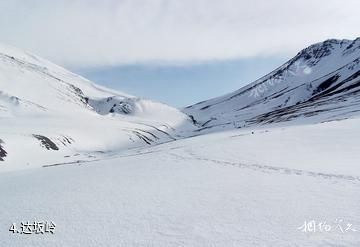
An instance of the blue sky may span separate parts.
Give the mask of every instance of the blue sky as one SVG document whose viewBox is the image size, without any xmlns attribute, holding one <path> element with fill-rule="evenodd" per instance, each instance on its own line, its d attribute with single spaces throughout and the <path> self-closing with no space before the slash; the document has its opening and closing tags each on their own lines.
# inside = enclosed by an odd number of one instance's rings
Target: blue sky
<svg viewBox="0 0 360 247">
<path fill-rule="evenodd" d="M 236 90 L 268 73 L 286 61 L 287 57 L 258 57 L 256 58 L 211 62 L 198 64 L 172 65 L 148 65 L 150 64 L 107 67 L 84 68 L 75 71 L 85 77 L 105 86 L 119 90 L 133 95 L 152 99 L 178 107 L 183 107 L 192 104 Z"/>
<path fill-rule="evenodd" d="M 59 0 L 55 1 L 43 0 L 0 0 L 0 42 L 28 51 L 76 72 L 104 85 L 135 95 L 154 99 L 176 106 L 183 106 L 233 91 L 269 72 L 302 49 L 310 45 L 330 38 L 345 39 L 354 39 L 360 36 L 358 24 L 360 20 L 360 0 L 354 0 L 303 0 L 299 1 L 279 0 L 103 0 Z"/>
</svg>

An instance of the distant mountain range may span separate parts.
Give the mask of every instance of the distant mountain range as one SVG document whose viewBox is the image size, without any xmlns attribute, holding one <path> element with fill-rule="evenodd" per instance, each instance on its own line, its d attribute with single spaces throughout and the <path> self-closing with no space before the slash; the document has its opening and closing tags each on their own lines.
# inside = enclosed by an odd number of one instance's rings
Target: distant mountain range
<svg viewBox="0 0 360 247">
<path fill-rule="evenodd" d="M 313 123 L 347 119 L 360 115 L 360 38 L 353 40 L 329 40 L 311 46 L 299 52 L 296 56 L 274 71 L 247 86 L 227 95 L 201 102 L 181 110 L 149 100 L 139 98 L 98 86 L 92 82 L 32 54 L 2 45 L 0 49 L 0 164 L 6 164 L 6 168 L 13 169 L 18 166 L 25 169 L 33 164 L 48 165 L 83 162 L 100 158 L 105 154 L 116 153 L 131 149 L 173 141 L 191 136 L 229 129 L 281 125 Z"/>
</svg>

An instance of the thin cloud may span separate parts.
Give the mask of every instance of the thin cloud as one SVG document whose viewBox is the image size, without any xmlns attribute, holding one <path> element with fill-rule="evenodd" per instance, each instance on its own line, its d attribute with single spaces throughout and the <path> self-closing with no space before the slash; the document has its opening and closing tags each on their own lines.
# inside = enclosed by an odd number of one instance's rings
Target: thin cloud
<svg viewBox="0 0 360 247">
<path fill-rule="evenodd" d="M 78 67 L 157 62 L 196 62 L 294 53 L 305 46 L 329 38 L 347 38 L 352 39 L 359 36 L 358 30 L 360 2 L 356 0 L 304 0 L 300 1 L 278 0 L 131 0 L 106 0 L 102 1 L 88 0 L 62 0 L 57 1 L 39 0 L 26 1 L 14 0 L 2 0 L 0 4 L 0 42 L 19 47 L 34 52 L 60 64 Z"/>
</svg>

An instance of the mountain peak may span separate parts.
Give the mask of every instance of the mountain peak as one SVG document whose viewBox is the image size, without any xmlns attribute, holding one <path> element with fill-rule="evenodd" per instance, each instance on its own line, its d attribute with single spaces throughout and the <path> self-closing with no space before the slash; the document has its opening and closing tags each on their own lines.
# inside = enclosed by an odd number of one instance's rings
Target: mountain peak
<svg viewBox="0 0 360 247">
<path fill-rule="evenodd" d="M 232 93 L 190 106 L 184 110 L 206 129 L 210 131 L 220 128 L 233 128 L 237 126 L 249 126 L 255 124 L 281 123 L 290 120 L 294 122 L 305 121 L 315 122 L 320 121 L 329 121 L 333 119 L 341 119 L 356 116 L 360 111 L 360 38 L 353 40 L 344 40 L 330 39 L 310 46 L 299 52 L 296 56 L 274 71 L 250 84 Z"/>
<path fill-rule="evenodd" d="M 314 66 L 318 64 L 323 58 L 330 56 L 333 54 L 338 52 L 342 54 L 342 55 L 346 55 L 350 53 L 350 52 L 344 53 L 356 44 L 357 40 L 349 40 L 345 39 L 341 40 L 337 39 L 329 39 L 322 42 L 314 44 L 302 50 L 298 53 L 294 59 L 294 60 L 303 59 L 310 66 Z"/>
</svg>

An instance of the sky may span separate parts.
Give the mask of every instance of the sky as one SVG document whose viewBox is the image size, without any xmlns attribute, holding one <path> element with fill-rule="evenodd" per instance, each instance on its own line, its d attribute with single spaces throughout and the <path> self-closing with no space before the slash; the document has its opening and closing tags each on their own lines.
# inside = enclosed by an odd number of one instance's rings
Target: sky
<svg viewBox="0 0 360 247">
<path fill-rule="evenodd" d="M 127 65 L 112 67 L 107 66 L 103 67 L 81 69 L 76 72 L 90 79 L 110 88 L 115 88 L 121 91 L 140 97 L 153 99 L 180 108 L 234 91 L 268 73 L 283 63 L 284 58 L 276 57 L 264 57 L 262 58 L 254 58 L 220 61 L 214 61 L 206 63 L 174 65 L 140 64 Z"/>
<path fill-rule="evenodd" d="M 173 105 L 185 105 L 215 94 L 217 89 L 221 93 L 240 87 L 263 75 L 266 69 L 276 67 L 302 49 L 312 44 L 329 38 L 352 39 L 360 36 L 358 25 L 360 21 L 360 1 L 356 0 L 176 0 L 61 0 L 54 1 L 43 0 L 0 0 L 0 42 L 32 52 L 60 65 L 94 79 L 100 79 L 103 84 L 146 97 L 161 100 Z M 175 94 L 181 83 L 185 89 L 192 87 L 194 96 L 181 100 Z M 170 97 L 160 97 L 166 92 Z"/>
</svg>

